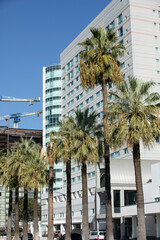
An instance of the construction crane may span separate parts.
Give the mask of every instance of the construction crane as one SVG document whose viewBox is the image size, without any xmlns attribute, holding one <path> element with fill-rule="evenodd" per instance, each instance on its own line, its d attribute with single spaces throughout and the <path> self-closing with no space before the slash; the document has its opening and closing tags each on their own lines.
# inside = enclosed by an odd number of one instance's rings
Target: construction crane
<svg viewBox="0 0 160 240">
<path fill-rule="evenodd" d="M 40 97 L 37 98 L 23 99 L 12 97 L 0 96 L 0 101 L 7 102 L 29 102 L 29 105 L 33 105 L 34 102 L 40 102 Z"/>
<path fill-rule="evenodd" d="M 13 119 L 14 123 L 14 128 L 18 128 L 18 123 L 20 122 L 20 118 L 23 117 L 31 116 L 33 115 L 37 115 L 39 118 L 40 114 L 41 116 L 42 110 L 39 111 L 31 113 L 18 113 L 2 116 L 0 117 L 0 121 L 4 120 L 9 121 L 11 119 Z"/>
</svg>

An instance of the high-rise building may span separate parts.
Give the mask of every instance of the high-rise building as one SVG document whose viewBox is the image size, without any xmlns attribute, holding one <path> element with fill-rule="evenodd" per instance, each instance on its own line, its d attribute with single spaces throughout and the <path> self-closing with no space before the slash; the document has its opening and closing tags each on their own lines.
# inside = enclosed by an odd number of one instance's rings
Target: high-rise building
<svg viewBox="0 0 160 240">
<path fill-rule="evenodd" d="M 61 65 L 52 65 L 54 66 L 44 67 L 43 70 L 43 146 L 45 150 L 49 141 L 49 135 L 51 131 L 58 131 L 59 127 L 58 123 L 61 118 Z M 54 165 L 55 178 L 54 189 L 58 189 L 62 187 L 62 163 L 59 163 Z"/>
<path fill-rule="evenodd" d="M 62 117 L 74 115 L 74 109 L 84 109 L 88 106 L 91 113 L 94 109 L 98 114 L 97 121 L 102 121 L 103 111 L 103 107 L 102 90 L 100 84 L 92 89 L 83 90 L 79 75 L 79 54 L 83 49 L 77 44 L 83 41 L 88 37 L 91 37 L 90 28 L 102 26 L 107 31 L 108 28 L 113 28 L 118 37 L 118 42 L 123 43 L 126 49 L 124 56 L 120 60 L 123 73 L 126 79 L 131 74 L 145 81 L 152 80 L 156 82 L 156 91 L 160 93 L 160 4 L 159 0 L 112 0 L 109 5 L 74 39 L 60 55 L 60 62 L 62 69 Z M 121 216 L 121 206 L 125 206 L 136 202 L 135 195 L 135 181 L 131 150 L 124 146 L 122 148 L 111 151 L 111 173 L 112 195 L 112 200 L 115 236 L 116 240 L 125 236 L 131 237 L 130 226 L 132 218 L 128 217 L 124 220 Z M 99 169 L 92 166 L 88 166 L 88 180 L 89 202 L 89 217 L 90 229 L 96 229 L 105 230 L 104 177 L 104 167 L 101 163 Z M 80 167 L 73 160 L 72 165 L 72 221 L 73 227 L 80 226 L 82 220 L 81 216 L 82 210 L 81 205 L 81 193 L 82 189 L 81 184 Z M 54 217 L 55 229 L 64 230 L 65 218 L 65 199 L 64 194 L 66 181 L 65 168 L 63 168 L 63 187 L 62 194 L 57 193 L 54 198 L 54 207 L 55 205 Z M 160 161 L 160 157 L 159 153 L 160 149 L 159 145 L 155 144 L 154 148 L 149 151 L 145 149 L 141 146 L 142 173 L 144 183 L 151 178 L 151 164 Z M 47 222 L 47 212 L 45 208 L 43 219 L 43 205 L 42 207 L 42 221 Z M 108 89 L 114 89 L 114 85 L 109 83 Z M 43 200 L 44 206 L 47 195 L 43 195 Z M 112 99 L 111 94 L 107 98 Z"/>
</svg>

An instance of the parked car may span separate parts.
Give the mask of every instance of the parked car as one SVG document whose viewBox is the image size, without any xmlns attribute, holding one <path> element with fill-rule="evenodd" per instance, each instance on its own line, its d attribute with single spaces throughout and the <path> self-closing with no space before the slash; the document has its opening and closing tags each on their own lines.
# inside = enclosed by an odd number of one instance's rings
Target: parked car
<svg viewBox="0 0 160 240">
<path fill-rule="evenodd" d="M 2 232 L 0 235 L 1 236 L 7 236 L 7 233 L 6 232 Z"/>
<path fill-rule="evenodd" d="M 63 235 L 61 234 L 59 238 L 59 240 L 65 240 L 65 234 Z"/>
<path fill-rule="evenodd" d="M 104 240 L 105 238 L 105 232 L 103 231 L 92 231 L 91 230 L 89 239 L 92 240 L 98 240 L 103 239 Z"/>
<path fill-rule="evenodd" d="M 33 240 L 33 236 L 32 233 L 28 233 L 28 240 Z M 21 237 L 21 240 L 23 240 L 23 234 Z"/>
<path fill-rule="evenodd" d="M 71 240 L 82 240 L 82 237 L 80 233 L 71 233 Z"/>
</svg>

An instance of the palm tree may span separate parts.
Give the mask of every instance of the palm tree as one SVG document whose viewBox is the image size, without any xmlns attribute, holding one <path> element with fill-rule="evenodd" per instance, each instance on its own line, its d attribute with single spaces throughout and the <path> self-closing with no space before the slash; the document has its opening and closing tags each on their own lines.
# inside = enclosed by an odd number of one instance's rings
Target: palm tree
<svg viewBox="0 0 160 240">
<path fill-rule="evenodd" d="M 12 150 L 9 158 L 7 158 L 6 167 L 7 169 L 5 170 L 6 174 L 8 170 L 9 172 L 10 170 L 10 174 L 9 174 L 12 180 L 12 184 L 13 184 L 12 186 L 15 190 L 15 234 L 14 238 L 15 240 L 19 240 L 19 189 L 18 174 L 18 170 L 19 169 L 15 168 L 15 152 L 13 151 Z"/>
<path fill-rule="evenodd" d="M 117 43 L 117 39 L 116 34 L 113 30 L 108 30 L 105 34 L 105 29 L 99 27 L 98 29 L 92 28 L 90 30 L 92 34 L 92 38 L 88 38 L 80 44 L 84 49 L 80 55 L 81 60 L 80 61 L 80 76 L 83 88 L 85 89 L 96 86 L 98 82 L 102 86 L 103 96 L 103 116 L 104 138 L 104 149 L 105 171 L 105 191 L 106 195 L 105 199 L 106 205 L 106 239 L 113 240 L 112 212 L 111 201 L 111 194 L 110 171 L 110 162 L 109 139 L 108 111 L 108 101 L 107 99 L 108 95 L 107 90 L 107 86 L 109 83 L 121 81 L 122 77 L 120 70 L 120 63 L 117 59 L 118 57 L 123 55 L 123 51 L 124 47 L 121 43 Z"/>
<path fill-rule="evenodd" d="M 14 167 L 18 172 L 18 181 L 20 185 L 20 186 L 24 188 L 24 209 L 23 214 L 24 212 L 23 219 L 23 238 L 24 240 L 28 240 L 28 190 L 30 187 L 30 175 L 28 174 L 28 170 L 27 166 L 28 162 L 32 161 L 32 157 L 33 147 L 35 143 L 34 142 L 31 137 L 29 140 L 21 138 L 20 142 L 16 142 L 14 146 L 13 145 L 14 156 L 15 164 L 14 162 Z"/>
<path fill-rule="evenodd" d="M 71 218 L 71 166 L 72 152 L 73 136 L 72 132 L 75 127 L 75 124 L 73 118 L 69 117 L 68 117 L 63 120 L 59 122 L 60 127 L 58 132 L 52 132 L 51 137 L 50 137 L 52 142 L 54 142 L 55 146 L 55 151 L 56 157 L 58 161 L 62 161 L 66 163 L 67 186 L 67 194 L 66 215 L 65 236 L 65 240 L 70 239 L 71 233 L 71 223 L 72 225 Z"/>
<path fill-rule="evenodd" d="M 129 77 L 128 80 L 124 81 L 117 85 L 118 93 L 111 93 L 115 96 L 114 101 L 111 105 L 110 112 L 112 118 L 113 116 L 112 123 L 113 125 L 111 129 L 112 138 L 114 142 L 114 146 L 119 146 L 125 143 L 133 149 L 133 158 L 135 173 L 135 177 L 137 193 L 137 205 L 138 227 L 138 240 L 146 240 L 145 216 L 144 211 L 144 202 L 142 182 L 141 168 L 140 159 L 140 142 L 143 142 L 145 146 L 149 147 L 150 145 L 154 143 L 155 137 L 159 135 L 160 131 L 160 121 L 159 114 L 160 100 L 160 96 L 158 93 L 154 92 L 151 93 L 151 87 L 153 87 L 155 83 L 150 81 L 144 83 L 139 80 L 135 77 Z"/>
<path fill-rule="evenodd" d="M 2 154 L 0 157 L 0 174 L 1 184 L 5 185 L 8 189 L 9 187 L 9 201 L 8 216 L 7 233 L 7 240 L 11 240 L 11 236 L 12 218 L 12 191 L 14 183 L 14 180 L 11 169 L 8 166 L 9 160 L 11 156 L 11 154 L 8 150 L 7 155 Z"/>
<path fill-rule="evenodd" d="M 44 185 L 46 181 L 46 170 L 47 172 L 46 165 L 44 159 L 41 155 L 41 146 L 35 143 L 34 142 L 33 149 L 30 161 L 27 162 L 26 170 L 27 168 L 28 170 L 28 174 L 29 174 L 31 179 L 30 182 L 31 185 L 34 189 L 34 198 L 33 215 L 34 233 L 34 239 L 37 240 L 38 240 L 38 232 L 39 234 L 38 227 L 38 187 Z"/>
<path fill-rule="evenodd" d="M 55 152 L 55 146 L 53 142 L 49 142 L 47 146 L 46 157 L 46 163 L 49 164 L 49 178 L 48 195 L 48 240 L 53 240 L 54 235 L 53 232 L 53 190 L 54 176 L 53 171 L 54 163 L 56 163 Z"/>
<path fill-rule="evenodd" d="M 88 212 L 88 197 L 87 176 L 87 162 L 91 161 L 95 163 L 99 160 L 98 151 L 98 139 L 96 135 L 99 131 L 100 130 L 101 130 L 99 126 L 97 128 L 96 123 L 96 119 L 97 115 L 94 111 L 90 115 L 88 107 L 83 113 L 79 110 L 75 111 L 75 129 L 72 130 L 74 135 L 73 150 L 74 150 L 73 155 L 74 160 L 80 163 L 81 163 L 82 186 L 82 239 L 84 240 L 88 240 L 89 238 L 89 231 Z"/>
</svg>

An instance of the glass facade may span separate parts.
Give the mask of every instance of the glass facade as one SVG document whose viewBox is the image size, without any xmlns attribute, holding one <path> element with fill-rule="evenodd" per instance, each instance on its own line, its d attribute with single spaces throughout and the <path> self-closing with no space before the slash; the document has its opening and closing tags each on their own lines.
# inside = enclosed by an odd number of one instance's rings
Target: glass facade
<svg viewBox="0 0 160 240">
<path fill-rule="evenodd" d="M 45 135 L 43 136 L 43 140 L 45 143 L 45 147 L 47 147 L 47 143 L 49 142 L 49 135 L 51 131 L 58 131 L 59 127 L 58 123 L 61 118 L 61 91 L 62 93 L 61 84 L 61 65 L 55 65 L 48 67 L 44 68 L 44 78 L 43 82 L 44 86 L 43 98 L 44 96 L 43 102 L 45 102 L 44 109 L 44 118 L 43 120 L 45 123 L 43 127 L 45 127 Z M 61 163 L 54 165 L 54 169 L 56 180 L 54 184 L 54 189 L 58 189 L 62 187 L 62 163 Z M 63 74 L 65 71 L 65 69 L 63 69 Z"/>
</svg>

